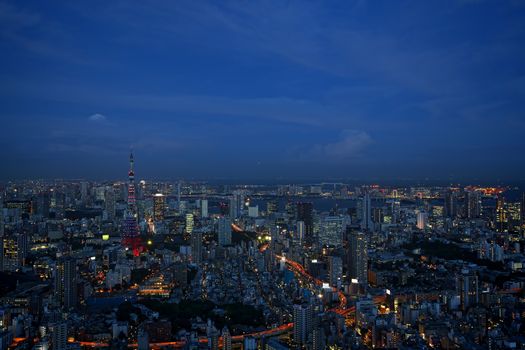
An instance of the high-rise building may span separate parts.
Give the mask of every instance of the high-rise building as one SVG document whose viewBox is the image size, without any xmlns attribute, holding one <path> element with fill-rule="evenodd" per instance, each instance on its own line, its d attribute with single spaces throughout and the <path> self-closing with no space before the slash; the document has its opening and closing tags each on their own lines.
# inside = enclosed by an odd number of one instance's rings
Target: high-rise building
<svg viewBox="0 0 525 350">
<path fill-rule="evenodd" d="M 460 296 L 460 301 L 462 310 L 467 310 L 471 306 L 479 302 L 479 293 L 478 278 L 475 272 L 472 272 L 466 269 L 463 269 L 456 279 L 457 292 Z"/>
<path fill-rule="evenodd" d="M 525 191 L 522 195 L 520 209 L 520 215 L 522 228 L 525 229 Z M 0 235 L 1 233 L 1 227 L 0 229 Z M 0 219 L 0 223 L 1 225 L 1 221 Z"/>
<path fill-rule="evenodd" d="M 296 303 L 293 307 L 293 340 L 295 344 L 299 345 L 303 345 L 308 342 L 308 338 L 311 333 L 313 326 L 313 321 L 312 308 L 310 304 L 304 303 Z"/>
<path fill-rule="evenodd" d="M 224 246 L 231 245 L 231 220 L 227 217 L 220 217 L 218 220 L 218 239 L 219 245 Z"/>
<path fill-rule="evenodd" d="M 67 325 L 66 321 L 61 321 L 51 324 L 49 327 L 51 335 L 51 350 L 67 350 Z"/>
<path fill-rule="evenodd" d="M 342 216 L 326 216 L 321 218 L 320 222 L 319 235 L 319 244 L 323 246 L 337 247 L 341 247 L 343 243 L 344 225 L 344 221 Z"/>
<path fill-rule="evenodd" d="M 465 214 L 468 219 L 472 219 L 479 218 L 481 213 L 481 197 L 479 192 L 477 191 L 467 191 L 465 194 L 465 208 L 466 206 Z"/>
<path fill-rule="evenodd" d="M 276 213 L 278 210 L 278 202 L 275 200 L 271 200 L 267 202 L 266 213 L 267 215 L 271 215 L 272 213 Z"/>
<path fill-rule="evenodd" d="M 191 242 L 192 258 L 192 262 L 196 264 L 200 264 L 202 261 L 202 233 L 199 231 L 195 231 L 191 233 Z"/>
<path fill-rule="evenodd" d="M 361 207 L 362 212 L 361 217 L 361 229 L 365 231 L 369 231 L 373 229 L 372 214 L 371 201 L 370 194 L 367 192 L 363 195 Z"/>
<path fill-rule="evenodd" d="M 115 218 L 116 212 L 116 204 L 115 191 L 113 187 L 114 186 L 106 186 L 105 189 L 104 201 L 105 209 L 107 213 L 108 217 L 108 219 L 112 220 Z"/>
<path fill-rule="evenodd" d="M 123 224 L 122 241 L 124 248 L 131 249 L 134 255 L 136 256 L 140 255 L 141 249 L 141 244 L 138 223 L 138 215 L 136 203 L 135 192 L 134 169 L 134 160 L 132 152 L 130 155 L 130 169 L 128 173 L 127 208 Z"/>
<path fill-rule="evenodd" d="M 306 232 L 305 224 L 304 221 L 297 221 L 296 224 L 296 230 L 294 239 L 301 244 L 303 243 L 305 238 Z"/>
<path fill-rule="evenodd" d="M 367 240 L 366 235 L 361 232 L 353 231 L 348 234 L 348 247 L 347 254 L 348 276 L 349 280 L 356 279 L 360 284 L 367 285 L 368 281 L 368 263 Z"/>
<path fill-rule="evenodd" d="M 208 216 L 208 200 L 206 199 L 202 199 L 201 202 L 201 217 L 203 218 L 207 218 Z"/>
<path fill-rule="evenodd" d="M 297 217 L 295 218 L 299 221 L 303 221 L 305 226 L 305 241 L 309 244 L 313 243 L 313 232 L 314 228 L 313 219 L 313 204 L 310 202 L 298 202 L 296 206 L 297 212 L 296 210 Z"/>
<path fill-rule="evenodd" d="M 257 205 L 255 206 L 249 206 L 248 209 L 248 216 L 250 217 L 257 218 L 259 215 L 259 209 Z"/>
<path fill-rule="evenodd" d="M 223 350 L 231 350 L 232 348 L 232 340 L 231 335 L 227 327 L 228 326 L 224 326 L 222 333 Z"/>
<path fill-rule="evenodd" d="M 230 218 L 235 219 L 241 216 L 245 203 L 245 194 L 243 191 L 239 190 L 235 190 L 230 198 L 229 204 Z"/>
<path fill-rule="evenodd" d="M 77 280 L 76 259 L 72 257 L 62 257 L 57 262 L 55 274 L 55 295 L 58 303 L 66 310 L 72 309 L 77 306 Z"/>
<path fill-rule="evenodd" d="M 329 259 L 329 281 L 330 285 L 335 287 L 339 287 L 342 282 L 343 270 L 343 262 L 341 257 L 337 256 L 330 256 Z"/>
<path fill-rule="evenodd" d="M 149 342 L 149 338 L 148 334 L 144 329 L 140 329 L 138 333 L 137 344 L 138 342 L 138 350 L 148 350 L 150 349 Z"/>
<path fill-rule="evenodd" d="M 34 210 L 37 215 L 41 215 L 43 217 L 49 217 L 50 207 L 50 196 L 49 192 L 43 192 L 37 195 L 36 201 L 35 210 Z"/>
<path fill-rule="evenodd" d="M 444 197 L 444 208 L 443 213 L 444 217 L 451 218 L 455 218 L 457 215 L 457 193 L 450 189 L 445 192 Z"/>
<path fill-rule="evenodd" d="M 2 262 L 1 266 L 3 271 L 16 271 L 21 267 L 25 265 L 26 260 L 28 252 L 28 239 L 26 233 L 18 233 L 10 235 L 5 235 L 1 237 L 2 241 L 2 245 L 0 246 L 2 255 L 0 258 Z"/>
<path fill-rule="evenodd" d="M 164 220 L 165 210 L 166 204 L 166 200 L 164 195 L 160 193 L 156 193 L 153 197 L 153 216 L 155 221 L 160 221 Z"/>
<path fill-rule="evenodd" d="M 428 220 L 428 216 L 427 212 L 423 211 L 419 211 L 417 214 L 417 228 L 420 230 L 424 230 L 426 227 Z"/>
<path fill-rule="evenodd" d="M 192 231 L 193 233 L 194 223 L 194 218 L 193 214 L 189 213 L 187 213 L 185 219 L 185 233 L 191 235 Z"/>
<path fill-rule="evenodd" d="M 506 232 L 508 229 L 508 222 L 506 210 L 505 205 L 505 198 L 501 195 L 499 195 L 497 199 L 496 206 L 496 230 L 499 232 Z"/>
</svg>

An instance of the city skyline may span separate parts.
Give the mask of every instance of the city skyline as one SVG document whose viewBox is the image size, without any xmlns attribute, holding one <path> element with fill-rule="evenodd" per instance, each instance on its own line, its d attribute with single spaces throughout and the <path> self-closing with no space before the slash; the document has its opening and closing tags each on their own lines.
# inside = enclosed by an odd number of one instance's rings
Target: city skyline
<svg viewBox="0 0 525 350">
<path fill-rule="evenodd" d="M 248 180 L 321 179 L 391 180 L 396 179 L 487 182 L 524 181 L 525 168 L 520 150 L 525 149 L 524 97 L 524 6 L 521 2 L 462 1 L 344 2 L 331 5 L 299 2 L 242 4 L 230 2 L 221 4 L 188 2 L 139 4 L 133 3 L 55 4 L 0 2 L 0 46 L 5 53 L 1 61 L 0 118 L 3 134 L 0 144 L 2 164 L 1 180 L 56 178 L 120 179 L 130 147 L 139 159 L 141 179 L 244 179 Z"/>
</svg>

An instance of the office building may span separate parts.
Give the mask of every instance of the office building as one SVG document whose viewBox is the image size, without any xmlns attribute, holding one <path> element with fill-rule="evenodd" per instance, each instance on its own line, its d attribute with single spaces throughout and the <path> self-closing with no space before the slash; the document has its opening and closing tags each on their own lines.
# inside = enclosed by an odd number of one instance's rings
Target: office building
<svg viewBox="0 0 525 350">
<path fill-rule="evenodd" d="M 195 231 L 191 233 L 191 242 L 192 258 L 192 262 L 196 264 L 200 264 L 202 261 L 202 233 L 199 231 Z"/>
<path fill-rule="evenodd" d="M 456 279 L 456 283 L 457 291 L 460 297 L 461 309 L 465 311 L 471 306 L 479 302 L 479 293 L 478 278 L 475 272 L 470 271 L 466 269 L 463 269 Z"/>
<path fill-rule="evenodd" d="M 348 268 L 347 272 L 349 280 L 357 280 L 358 284 L 367 285 L 368 281 L 368 263 L 367 240 L 366 236 L 363 232 L 351 231 L 348 235 L 347 264 Z"/>
<path fill-rule="evenodd" d="M 336 247 L 341 247 L 343 243 L 344 225 L 344 221 L 342 216 L 327 216 L 321 218 L 320 222 L 319 233 L 319 244 L 323 246 Z"/>
<path fill-rule="evenodd" d="M 337 256 L 330 256 L 329 259 L 329 281 L 330 285 L 336 287 L 340 287 L 341 283 L 342 283 L 343 269 L 343 261 L 341 257 Z"/>
<path fill-rule="evenodd" d="M 313 241 L 313 204 L 309 202 L 298 202 L 296 206 L 296 212 L 297 218 L 296 216 L 297 221 L 303 221 L 305 226 L 305 234 L 304 239 L 307 244 L 311 244 Z"/>
<path fill-rule="evenodd" d="M 191 235 L 193 231 L 194 225 L 194 218 L 193 214 L 189 213 L 185 216 L 185 233 Z"/>
<path fill-rule="evenodd" d="M 209 214 L 208 213 L 208 200 L 206 199 L 202 199 L 201 202 L 201 217 L 203 218 L 207 218 Z"/>
<path fill-rule="evenodd" d="M 49 328 L 51 336 L 51 350 L 67 350 L 67 324 L 65 321 L 62 321 L 51 324 Z"/>
<path fill-rule="evenodd" d="M 369 231 L 373 229 L 372 215 L 371 200 L 370 195 L 367 191 L 362 198 L 361 203 L 361 229 L 365 231 Z"/>
<path fill-rule="evenodd" d="M 160 193 L 156 193 L 153 197 L 153 217 L 155 221 L 160 221 L 164 220 L 166 204 L 166 199 L 164 195 Z"/>
<path fill-rule="evenodd" d="M 471 219 L 479 218 L 481 213 L 481 197 L 479 192 L 477 191 L 467 191 L 465 194 L 465 204 L 466 208 L 465 212 L 466 218 Z"/>
<path fill-rule="evenodd" d="M 232 338 L 227 326 L 224 326 L 223 330 L 222 331 L 222 342 L 223 344 L 222 349 L 225 350 L 232 350 Z"/>
<path fill-rule="evenodd" d="M 76 259 L 72 257 L 62 257 L 57 262 L 55 274 L 55 294 L 57 302 L 66 310 L 73 309 L 77 307 L 77 272 Z"/>
<path fill-rule="evenodd" d="M 219 245 L 224 246 L 231 245 L 231 238 L 232 234 L 231 229 L 231 220 L 227 217 L 220 217 L 218 220 L 218 239 Z"/>
<path fill-rule="evenodd" d="M 0 246 L 2 255 L 0 258 L 2 261 L 1 267 L 3 271 L 17 271 L 20 267 L 24 266 L 27 257 L 28 251 L 28 239 L 26 233 L 16 233 L 16 234 L 0 236 L 2 243 Z"/>
<path fill-rule="evenodd" d="M 505 206 L 505 198 L 501 195 L 499 195 L 497 199 L 496 206 L 496 216 L 495 220 L 496 224 L 496 231 L 503 233 L 508 231 L 508 221 L 507 214 Z"/>
<path fill-rule="evenodd" d="M 457 215 L 457 193 L 450 189 L 445 192 L 444 197 L 444 208 L 443 213 L 444 217 L 449 218 L 455 218 Z"/>
<path fill-rule="evenodd" d="M 293 305 L 293 342 L 298 345 L 301 346 L 307 343 L 313 328 L 313 323 L 312 308 L 310 304 L 304 303 L 297 303 Z"/>
<path fill-rule="evenodd" d="M 428 221 L 428 216 L 427 212 L 423 211 L 419 211 L 417 214 L 417 227 L 419 230 L 423 230 L 426 228 Z"/>
</svg>

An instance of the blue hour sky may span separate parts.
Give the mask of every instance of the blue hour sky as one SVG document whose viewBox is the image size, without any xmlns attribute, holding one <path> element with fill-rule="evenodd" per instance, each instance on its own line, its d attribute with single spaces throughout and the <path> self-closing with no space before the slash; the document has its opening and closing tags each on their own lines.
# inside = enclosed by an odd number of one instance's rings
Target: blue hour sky
<svg viewBox="0 0 525 350">
<path fill-rule="evenodd" d="M 525 1 L 440 1 L 358 1 L 213 1 L 92 1 L 86 2 L 0 1 L 0 179 L 35 178 L 125 178 L 130 147 L 135 151 L 138 178 L 234 178 L 253 179 L 304 178 L 504 180 L 525 179 Z"/>
</svg>

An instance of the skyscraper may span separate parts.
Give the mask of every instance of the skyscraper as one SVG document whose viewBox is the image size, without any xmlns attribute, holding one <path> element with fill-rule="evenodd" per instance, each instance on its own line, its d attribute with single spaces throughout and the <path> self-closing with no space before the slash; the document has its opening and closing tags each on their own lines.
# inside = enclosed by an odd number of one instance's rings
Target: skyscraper
<svg viewBox="0 0 525 350">
<path fill-rule="evenodd" d="M 320 224 L 319 235 L 319 244 L 324 245 L 322 246 L 338 247 L 342 246 L 343 238 L 343 229 L 344 231 L 343 217 L 339 216 L 326 216 L 321 218 Z"/>
<path fill-rule="evenodd" d="M 427 224 L 428 218 L 428 214 L 424 211 L 419 211 L 417 214 L 417 228 L 420 230 L 424 230 Z"/>
<path fill-rule="evenodd" d="M 366 192 L 363 197 L 362 199 L 362 203 L 361 207 L 362 211 L 361 220 L 361 229 L 365 231 L 368 231 L 372 230 L 373 226 L 372 220 L 372 216 L 371 211 L 372 213 L 371 204 L 371 200 L 370 196 L 368 192 Z"/>
<path fill-rule="evenodd" d="M 304 221 L 297 221 L 296 224 L 296 231 L 294 239 L 301 244 L 305 241 L 304 240 L 306 232 L 305 225 Z"/>
<path fill-rule="evenodd" d="M 238 218 L 241 214 L 244 207 L 245 194 L 243 191 L 239 190 L 235 190 L 230 198 L 229 204 L 230 214 L 230 218 L 234 219 Z"/>
<path fill-rule="evenodd" d="M 524 230 L 525 228 L 525 193 L 524 191 L 521 195 L 521 204 L 520 209 L 521 221 L 521 225 Z"/>
<path fill-rule="evenodd" d="M 497 199 L 496 206 L 496 221 L 496 230 L 499 232 L 505 232 L 508 230 L 507 223 L 508 222 L 507 215 L 505 207 L 505 198 L 501 195 L 499 195 Z"/>
<path fill-rule="evenodd" d="M 107 213 L 109 219 L 112 220 L 115 218 L 116 210 L 116 203 L 115 192 L 113 186 L 106 186 L 105 189 L 104 201 L 105 209 Z"/>
<path fill-rule="evenodd" d="M 343 263 L 341 257 L 337 256 L 330 256 L 329 259 L 329 282 L 331 286 L 339 287 L 342 282 L 343 270 Z"/>
<path fill-rule="evenodd" d="M 207 218 L 208 216 L 208 200 L 206 199 L 202 199 L 201 202 L 201 217 L 203 218 Z"/>
<path fill-rule="evenodd" d="M 0 253 L 2 254 L 0 258 L 2 262 L 1 266 L 3 271 L 17 271 L 20 267 L 25 265 L 25 261 L 27 257 L 28 252 L 28 248 L 27 233 L 15 233 L 17 234 L 5 235 L 0 238 L 2 241 L 1 249 Z"/>
<path fill-rule="evenodd" d="M 162 193 L 156 193 L 153 197 L 153 216 L 155 221 L 160 221 L 164 220 L 164 216 L 165 208 L 166 204 L 165 197 Z"/>
<path fill-rule="evenodd" d="M 122 244 L 127 249 L 131 249 L 134 255 L 137 256 L 140 254 L 141 248 L 138 223 L 137 220 L 137 210 L 135 194 L 134 168 L 134 160 L 132 152 L 130 155 L 130 169 L 128 173 L 128 183 L 127 204 L 127 208 L 123 224 L 122 237 Z"/>
<path fill-rule="evenodd" d="M 472 272 L 466 269 L 463 269 L 456 279 L 457 289 L 458 294 L 459 292 L 461 305 L 462 310 L 467 310 L 471 306 L 479 302 L 479 293 L 478 278 L 475 272 Z"/>
<path fill-rule="evenodd" d="M 366 235 L 361 232 L 353 231 L 348 234 L 348 248 L 347 253 L 348 275 L 348 279 L 357 279 L 358 283 L 365 285 L 368 283 L 368 266 L 367 243 Z"/>
<path fill-rule="evenodd" d="M 313 325 L 312 308 L 309 304 L 305 303 L 296 303 L 293 307 L 293 340 L 295 344 L 300 345 L 304 345 L 308 341 L 308 337 L 312 331 Z"/>
<path fill-rule="evenodd" d="M 457 214 L 457 196 L 456 192 L 450 189 L 445 192 L 444 197 L 444 208 L 443 213 L 444 217 L 451 218 L 455 218 Z"/>
<path fill-rule="evenodd" d="M 49 328 L 51 335 L 51 349 L 56 350 L 67 350 L 67 325 L 66 321 L 60 321 L 50 325 Z"/>
<path fill-rule="evenodd" d="M 189 213 L 185 216 L 185 233 L 191 235 L 192 231 L 193 233 L 194 223 L 194 218 L 193 214 Z"/>
<path fill-rule="evenodd" d="M 224 326 L 222 333 L 223 350 L 231 350 L 232 348 L 232 340 L 231 335 L 227 327 L 228 326 Z"/>
<path fill-rule="evenodd" d="M 229 218 L 227 217 L 220 217 L 218 221 L 218 241 L 221 246 L 231 245 L 231 222 Z"/>
<path fill-rule="evenodd" d="M 57 262 L 55 278 L 55 295 L 59 304 L 67 310 L 77 307 L 77 282 L 76 259 L 72 257 L 62 257 Z"/>
<path fill-rule="evenodd" d="M 472 219 L 479 218 L 481 213 L 481 197 L 479 192 L 475 191 L 467 191 L 465 194 L 465 204 L 466 208 L 465 212 L 466 216 L 468 219 Z"/>
<path fill-rule="evenodd" d="M 191 233 L 191 242 L 192 258 L 192 262 L 196 264 L 200 264 L 202 261 L 202 233 L 199 231 L 195 231 Z"/>
<path fill-rule="evenodd" d="M 295 218 L 299 221 L 303 221 L 305 226 L 305 241 L 309 244 L 313 243 L 313 204 L 310 202 L 298 202 L 296 208 L 297 209 L 296 213 L 297 217 Z"/>
</svg>

